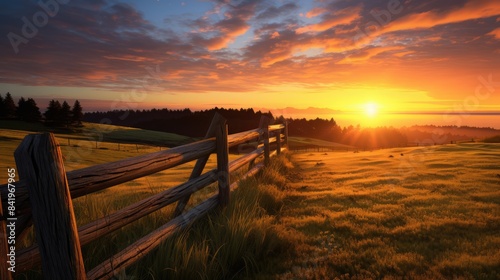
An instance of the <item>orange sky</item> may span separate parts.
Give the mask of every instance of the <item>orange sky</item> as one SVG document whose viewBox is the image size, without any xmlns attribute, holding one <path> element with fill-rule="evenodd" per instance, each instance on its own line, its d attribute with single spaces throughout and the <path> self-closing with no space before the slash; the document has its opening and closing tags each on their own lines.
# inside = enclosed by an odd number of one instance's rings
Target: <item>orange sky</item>
<svg viewBox="0 0 500 280">
<path fill-rule="evenodd" d="M 328 108 L 339 114 L 359 114 L 359 122 L 368 125 L 380 125 L 390 121 L 394 112 L 432 112 L 443 113 L 500 112 L 500 2 L 487 0 L 448 0 L 438 1 L 394 0 L 252 1 L 248 0 L 174 1 L 152 1 L 148 2 L 97 0 L 92 2 L 72 1 L 66 5 L 58 4 L 58 10 L 47 16 L 47 23 L 32 17 L 37 11 L 47 11 L 34 1 L 26 3 L 10 2 L 1 4 L 1 30 L 5 35 L 1 41 L 0 94 L 11 92 L 14 97 L 34 97 L 44 107 L 43 102 L 50 99 L 80 99 L 86 110 L 103 110 L 163 107 L 173 108 L 248 107 L 267 109 L 299 108 Z M 377 111 L 367 116 L 367 103 Z"/>
</svg>

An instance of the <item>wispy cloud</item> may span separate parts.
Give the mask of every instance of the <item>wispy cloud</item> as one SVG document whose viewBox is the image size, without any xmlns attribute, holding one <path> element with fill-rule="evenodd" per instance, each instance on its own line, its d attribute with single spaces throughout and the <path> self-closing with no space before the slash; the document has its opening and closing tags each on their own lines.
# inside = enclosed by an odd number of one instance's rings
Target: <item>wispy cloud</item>
<svg viewBox="0 0 500 280">
<path fill-rule="evenodd" d="M 492 31 L 488 33 L 487 34 L 487 35 L 491 35 L 492 36 L 498 40 L 500 40 L 500 28 L 497 28 Z"/>
<path fill-rule="evenodd" d="M 470 0 L 463 5 L 463 6 L 444 11 L 436 11 L 432 10 L 419 13 L 412 13 L 393 21 L 384 28 L 382 32 L 386 32 L 415 29 L 428 28 L 440 25 L 460 22 L 496 16 L 500 14 L 500 3 L 496 1 L 484 0 Z"/>
<path fill-rule="evenodd" d="M 299 34 L 306 32 L 319 32 L 327 30 L 335 27 L 341 25 L 347 25 L 351 23 L 360 18 L 361 7 L 351 7 L 329 13 L 324 15 L 322 18 L 321 22 L 314 24 L 304 26 L 297 29 L 296 32 Z M 309 14 L 312 12 L 308 12 L 308 16 L 314 14 L 319 12 L 316 8 L 312 14 Z"/>
</svg>

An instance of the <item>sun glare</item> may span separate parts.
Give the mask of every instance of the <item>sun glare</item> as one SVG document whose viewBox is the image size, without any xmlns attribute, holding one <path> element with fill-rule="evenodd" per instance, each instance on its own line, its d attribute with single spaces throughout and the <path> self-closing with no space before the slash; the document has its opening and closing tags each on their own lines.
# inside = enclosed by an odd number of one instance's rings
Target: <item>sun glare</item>
<svg viewBox="0 0 500 280">
<path fill-rule="evenodd" d="M 373 103 L 368 103 L 366 104 L 365 105 L 365 113 L 368 117 L 372 117 L 371 118 L 376 116 L 378 111 L 378 107 L 377 104 Z"/>
</svg>

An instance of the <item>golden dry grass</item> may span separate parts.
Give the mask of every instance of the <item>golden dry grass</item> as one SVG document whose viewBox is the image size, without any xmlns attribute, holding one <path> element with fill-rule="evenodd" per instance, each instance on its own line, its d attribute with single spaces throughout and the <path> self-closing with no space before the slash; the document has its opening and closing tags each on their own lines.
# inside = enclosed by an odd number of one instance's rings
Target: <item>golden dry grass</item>
<svg viewBox="0 0 500 280">
<path fill-rule="evenodd" d="M 500 279 L 500 177 L 500 144 L 476 144 L 394 149 L 369 152 L 295 153 L 290 162 L 286 155 L 254 180 L 250 180 L 233 194 L 232 204 L 221 214 L 216 213 L 163 245 L 154 253 L 122 275 L 136 279 L 161 279 L 165 276 L 184 279 L 240 278 L 281 279 Z M 186 180 L 194 163 L 190 163 L 176 168 L 146 177 L 88 196 L 76 199 L 74 204 L 78 224 L 81 225 Z M 135 145 L 111 143 L 90 141 L 86 143 L 77 138 L 69 145 L 64 137 L 59 139 L 64 156 L 79 151 L 79 157 L 66 159 L 66 169 L 70 170 L 156 151 L 158 147 L 143 146 L 138 152 Z M 168 207 L 83 248 L 87 268 L 91 268 L 109 256 L 165 222 L 172 215 L 172 207 Z M 3 170 L 13 165 L 12 152 L 21 140 L 24 132 L 4 130 L 0 140 Z M 212 186 L 192 198 L 192 203 L 198 202 L 216 189 Z M 207 168 L 215 167 L 215 158 L 211 158 Z M 35 272 L 31 276 L 41 276 Z"/>
<path fill-rule="evenodd" d="M 302 236 L 304 241 L 297 245 L 297 257 L 284 260 L 280 272 L 263 273 L 261 278 L 294 279 L 500 279 L 500 175 L 500 144 L 462 144 L 433 147 L 407 148 L 355 153 L 295 153 L 292 158 L 297 167 L 294 176 L 289 176 L 286 203 L 279 215 L 281 225 L 295 231 L 297 236 Z"/>
<path fill-rule="evenodd" d="M 292 164 L 276 164 L 274 159 L 271 167 L 258 178 L 251 178 L 242 182 L 240 188 L 233 192 L 230 205 L 221 211 L 215 211 L 189 228 L 168 239 L 158 248 L 137 263 L 117 275 L 116 279 L 211 279 L 245 277 L 251 277 L 263 267 L 269 266 L 266 257 L 290 250 L 295 243 L 293 237 L 288 237 L 288 230 L 276 224 L 275 219 L 271 214 L 279 212 L 286 194 L 276 184 L 285 183 L 286 179 L 282 173 L 283 169 L 289 168 Z M 105 216 L 133 203 L 186 181 L 190 174 L 195 162 L 190 162 L 165 171 L 141 178 L 73 200 L 74 210 L 78 226 L 84 225 L 94 220 Z M 66 139 L 71 135 L 57 134 L 67 171 L 157 151 L 160 148 L 144 145 L 138 150 L 134 144 L 114 143 L 77 138 Z M 169 221 L 173 214 L 175 204 L 166 207 L 84 246 L 82 252 L 86 269 L 88 271 L 125 247 Z M 6 169 L 15 165 L 12 154 L 27 132 L 14 130 L 1 130 L 0 146 L 5 154 L 5 159 L 0 166 Z M 216 183 L 195 193 L 191 198 L 187 208 L 197 204 L 217 191 Z M 18 275 L 16 279 L 42 279 L 40 267 L 36 267 L 29 271 Z M 26 238 L 16 244 L 18 249 L 32 245 L 35 239 L 31 228 Z M 205 171 L 216 167 L 216 156 L 212 155 L 206 165 Z M 230 161 L 240 156 L 230 154 Z M 242 174 L 233 174 L 231 181 Z"/>
</svg>

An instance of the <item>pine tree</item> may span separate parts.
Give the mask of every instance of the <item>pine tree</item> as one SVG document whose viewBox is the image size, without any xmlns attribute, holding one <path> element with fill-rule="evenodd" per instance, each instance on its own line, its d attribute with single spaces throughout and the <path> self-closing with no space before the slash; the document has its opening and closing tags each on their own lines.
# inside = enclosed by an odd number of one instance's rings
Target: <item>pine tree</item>
<svg viewBox="0 0 500 280">
<path fill-rule="evenodd" d="M 36 103 L 34 99 L 30 98 L 28 98 L 25 103 L 26 111 L 25 120 L 29 122 L 39 122 L 41 119 L 41 113 L 39 108 Z"/>
<path fill-rule="evenodd" d="M 82 126 L 83 113 L 82 112 L 83 110 L 78 100 L 76 100 L 73 106 L 72 111 L 72 122 L 76 127 Z"/>
<path fill-rule="evenodd" d="M 71 108 L 69 104 L 65 101 L 64 101 L 61 107 L 60 115 L 60 119 L 64 127 L 69 127 L 71 123 L 72 118 L 71 113 Z"/>
<path fill-rule="evenodd" d="M 27 114 L 26 101 L 24 98 L 25 97 L 21 97 L 18 102 L 18 106 L 16 111 L 16 115 L 19 120 L 25 120 L 26 114 Z"/>
<path fill-rule="evenodd" d="M 48 107 L 47 108 L 46 112 L 44 113 L 45 119 L 45 124 L 49 126 L 59 126 L 61 123 L 61 105 L 59 101 L 53 100 L 51 100 Z"/>
<path fill-rule="evenodd" d="M 35 99 L 29 98 L 26 100 L 22 97 L 21 97 L 18 102 L 17 115 L 18 119 L 30 122 L 35 122 L 40 121 L 41 117 L 41 114 L 39 108 L 34 100 Z"/>
<path fill-rule="evenodd" d="M 0 118 L 2 118 L 6 117 L 5 112 L 6 114 L 5 107 L 4 98 L 0 95 Z"/>
<path fill-rule="evenodd" d="M 6 118 L 10 118 L 11 119 L 15 118 L 16 114 L 16 106 L 10 93 L 8 92 L 6 95 L 6 96 L 3 103 L 4 103 L 5 110 L 4 113 Z"/>
</svg>

